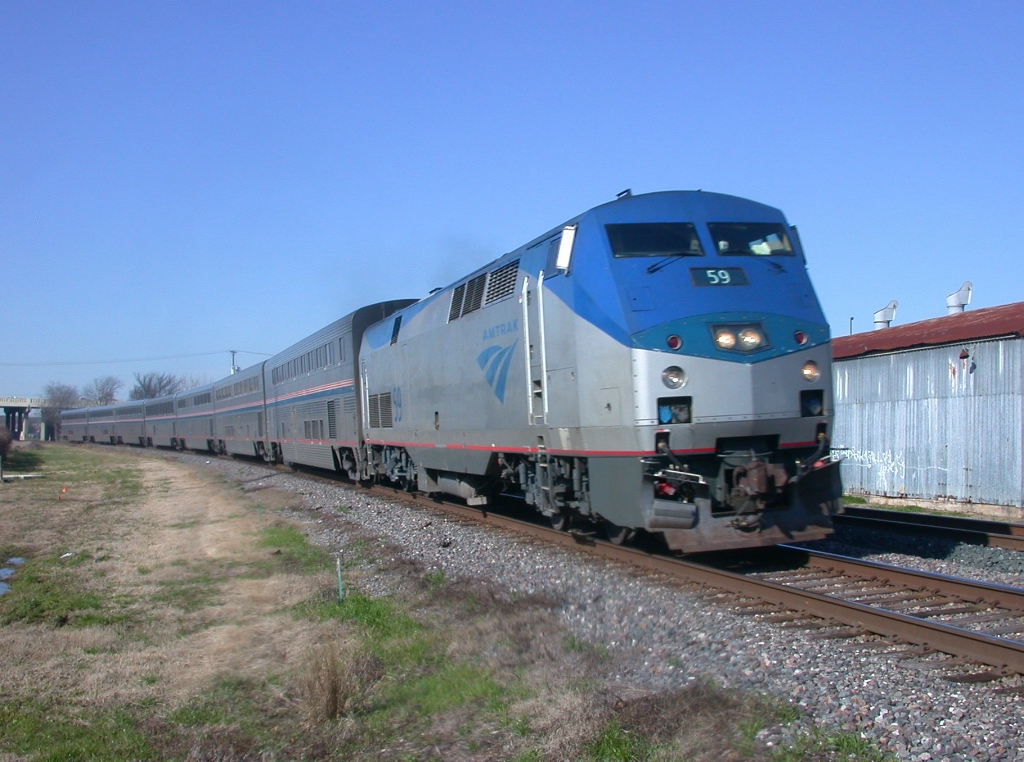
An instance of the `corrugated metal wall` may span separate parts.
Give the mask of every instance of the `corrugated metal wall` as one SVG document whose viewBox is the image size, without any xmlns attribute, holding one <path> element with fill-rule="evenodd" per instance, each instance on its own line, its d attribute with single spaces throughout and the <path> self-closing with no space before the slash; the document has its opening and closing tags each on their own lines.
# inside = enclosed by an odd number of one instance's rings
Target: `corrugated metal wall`
<svg viewBox="0 0 1024 762">
<path fill-rule="evenodd" d="M 833 447 L 846 448 L 842 470 L 844 487 L 849 492 L 931 499 L 947 499 L 1024 507 L 1024 469 L 1022 465 L 1022 428 L 1024 424 L 1024 400 L 1022 396 L 1022 340 L 1014 338 L 953 345 L 836 361 L 833 366 L 836 412 Z M 963 359 L 959 356 L 965 348 L 970 356 Z"/>
</svg>

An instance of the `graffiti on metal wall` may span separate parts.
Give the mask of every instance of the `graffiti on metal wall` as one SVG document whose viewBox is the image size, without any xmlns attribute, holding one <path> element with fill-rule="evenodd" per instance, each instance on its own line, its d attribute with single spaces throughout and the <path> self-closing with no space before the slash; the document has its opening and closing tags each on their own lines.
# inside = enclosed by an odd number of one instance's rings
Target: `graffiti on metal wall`
<svg viewBox="0 0 1024 762">
<path fill-rule="evenodd" d="M 843 451 L 843 459 L 844 465 L 866 469 L 870 469 L 876 483 L 876 489 L 882 492 L 903 491 L 906 477 L 906 465 L 903 452 L 863 450 L 858 448 L 851 448 Z"/>
</svg>

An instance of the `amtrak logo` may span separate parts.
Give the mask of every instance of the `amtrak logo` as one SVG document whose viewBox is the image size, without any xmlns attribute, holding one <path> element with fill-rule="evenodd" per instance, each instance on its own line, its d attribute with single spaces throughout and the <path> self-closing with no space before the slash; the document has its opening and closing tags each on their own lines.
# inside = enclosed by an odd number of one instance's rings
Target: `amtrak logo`
<svg viewBox="0 0 1024 762">
<path fill-rule="evenodd" d="M 486 381 L 492 388 L 499 401 L 503 404 L 507 379 L 513 353 L 518 343 L 518 339 L 511 345 L 504 348 L 499 345 L 492 345 L 483 350 L 477 358 L 477 362 L 482 371 L 484 371 Z"/>
</svg>

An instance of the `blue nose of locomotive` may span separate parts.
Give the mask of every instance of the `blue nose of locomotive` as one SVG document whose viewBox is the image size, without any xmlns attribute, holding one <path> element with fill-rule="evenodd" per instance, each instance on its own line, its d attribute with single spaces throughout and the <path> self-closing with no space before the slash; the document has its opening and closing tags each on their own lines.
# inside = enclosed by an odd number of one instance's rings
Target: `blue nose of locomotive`
<svg viewBox="0 0 1024 762">
<path fill-rule="evenodd" d="M 726 195 L 698 192 L 666 192 L 630 197 L 596 208 L 579 220 L 572 268 L 576 289 L 575 308 L 583 316 L 634 348 L 748 363 L 758 362 L 828 342 L 828 327 L 808 277 L 798 237 L 777 208 Z"/>
</svg>

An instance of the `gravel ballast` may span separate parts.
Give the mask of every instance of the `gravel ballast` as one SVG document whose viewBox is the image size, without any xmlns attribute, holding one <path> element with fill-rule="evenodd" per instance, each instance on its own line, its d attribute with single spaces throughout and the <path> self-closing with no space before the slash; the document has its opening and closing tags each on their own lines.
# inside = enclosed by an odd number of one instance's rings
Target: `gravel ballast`
<svg viewBox="0 0 1024 762">
<path fill-rule="evenodd" d="M 447 578 L 477 579 L 506 590 L 509 596 L 538 595 L 557 601 L 564 625 L 578 639 L 610 650 L 610 684 L 623 693 L 677 688 L 705 678 L 727 687 L 764 693 L 799 706 L 803 717 L 774 736 L 768 730 L 761 738 L 772 744 L 784 743 L 814 727 L 857 732 L 899 760 L 1024 760 L 1024 711 L 1019 705 L 1024 682 L 1018 675 L 990 683 L 966 684 L 945 681 L 939 673 L 910 666 L 894 654 L 907 647 L 876 648 L 877 639 L 863 637 L 864 647 L 851 649 L 851 641 L 814 638 L 814 632 L 764 622 L 644 573 L 567 549 L 550 546 L 486 526 L 476 526 L 371 495 L 362 490 L 274 470 L 246 462 L 178 454 L 182 461 L 216 469 L 232 479 L 245 481 L 247 489 L 275 488 L 304 494 L 304 509 L 294 516 L 307 524 L 310 540 L 337 549 L 345 542 L 322 516 L 344 504 L 344 520 L 359 525 L 432 570 L 442 570 Z M 920 548 L 903 536 L 888 548 L 881 536 L 844 533 L 838 539 L 814 544 L 824 550 L 954 575 L 1020 586 L 1023 554 L 972 546 L 938 547 L 923 540 Z M 368 590 L 369 595 L 387 594 L 387 589 Z"/>
</svg>

